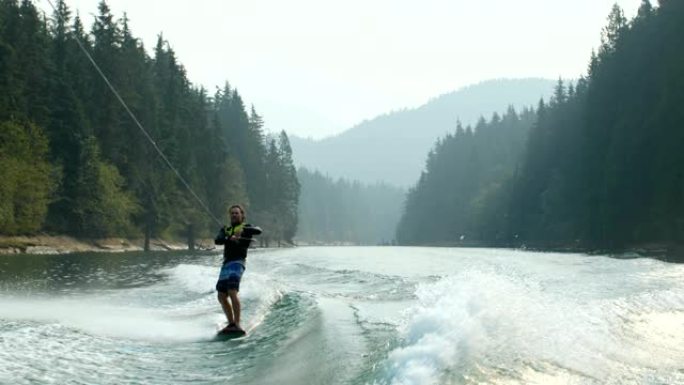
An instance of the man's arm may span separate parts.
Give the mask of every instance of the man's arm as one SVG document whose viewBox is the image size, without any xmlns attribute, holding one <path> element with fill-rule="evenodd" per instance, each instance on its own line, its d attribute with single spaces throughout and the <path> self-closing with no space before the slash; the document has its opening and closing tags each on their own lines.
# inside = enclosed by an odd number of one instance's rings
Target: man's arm
<svg viewBox="0 0 684 385">
<path fill-rule="evenodd" d="M 254 235 L 259 235 L 262 233 L 262 229 L 260 227 L 251 225 L 252 224 L 249 224 L 245 225 L 242 231 L 243 236 L 248 236 L 250 237 Z"/>
<path fill-rule="evenodd" d="M 236 241 L 240 247 L 249 248 L 250 245 L 252 240 L 253 240 L 251 236 L 252 235 L 242 234 Z"/>
<path fill-rule="evenodd" d="M 226 239 L 225 228 L 221 228 L 219 232 L 214 241 L 216 245 L 223 245 L 226 243 Z"/>
<path fill-rule="evenodd" d="M 243 228 L 238 236 L 237 240 L 236 240 L 241 247 L 248 248 L 253 240 L 253 235 L 258 235 L 262 233 L 261 228 L 247 224 Z"/>
</svg>

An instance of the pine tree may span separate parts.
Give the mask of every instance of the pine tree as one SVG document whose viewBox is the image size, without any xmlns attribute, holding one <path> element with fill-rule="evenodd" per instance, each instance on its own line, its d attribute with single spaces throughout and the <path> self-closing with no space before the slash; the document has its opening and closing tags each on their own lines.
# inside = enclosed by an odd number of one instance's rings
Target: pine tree
<svg viewBox="0 0 684 385">
<path fill-rule="evenodd" d="M 75 50 L 74 38 L 67 24 L 70 19 L 70 12 L 64 1 L 58 1 L 56 12 L 52 15 L 51 28 L 54 37 L 51 55 L 55 70 L 50 97 L 52 109 L 48 129 L 51 147 L 50 154 L 53 162 L 59 165 L 62 170 L 62 182 L 50 210 L 49 227 L 52 231 L 65 232 L 75 230 L 69 226 L 74 220 L 73 214 L 76 210 L 73 206 L 74 200 L 69 198 L 74 196 L 78 167 L 81 141 L 86 131 L 86 124 L 82 105 L 73 89 L 72 80 L 78 76 L 71 71 L 69 60 L 72 55 L 81 53 Z"/>
<path fill-rule="evenodd" d="M 90 84 L 91 96 L 88 104 L 88 108 L 96 137 L 107 145 L 102 146 L 102 153 L 105 159 L 113 160 L 123 146 L 122 139 L 118 132 L 119 118 L 121 114 L 121 106 L 105 82 L 94 74 Z M 122 36 L 121 31 L 112 14 L 110 9 L 105 0 L 101 0 L 98 5 L 98 13 L 92 28 L 93 43 L 92 48 L 92 56 L 111 83 L 116 86 L 120 86 L 120 49 Z"/>
<path fill-rule="evenodd" d="M 637 20 L 647 18 L 653 15 L 653 8 L 649 0 L 642 0 L 642 1 L 637 13 Z"/>
<path fill-rule="evenodd" d="M 627 27 L 627 20 L 621 7 L 617 3 L 613 5 L 611 12 L 608 17 L 608 24 L 604 29 L 601 36 L 601 54 L 608 54 L 612 52 L 616 49 L 617 43 L 621 35 Z"/>
<path fill-rule="evenodd" d="M 12 42 L 16 53 L 21 53 L 16 56 L 16 75 L 19 82 L 16 86 L 21 87 L 23 96 L 19 104 L 21 116 L 30 120 L 42 127 L 46 127 L 49 123 L 50 107 L 49 99 L 50 91 L 50 80 L 53 76 L 53 70 L 49 57 L 49 50 L 50 38 L 44 21 L 40 17 L 36 8 L 30 0 L 22 0 L 19 9 L 19 20 L 16 40 Z"/>
<path fill-rule="evenodd" d="M 298 217 L 297 206 L 301 189 L 298 179 L 292 156 L 292 151 L 289 140 L 285 131 L 280 131 L 278 151 L 279 166 L 282 180 L 282 188 L 280 191 L 280 199 L 282 207 L 278 211 L 282 212 L 282 217 L 285 224 L 283 235 L 283 239 L 291 244 L 297 231 Z"/>
</svg>

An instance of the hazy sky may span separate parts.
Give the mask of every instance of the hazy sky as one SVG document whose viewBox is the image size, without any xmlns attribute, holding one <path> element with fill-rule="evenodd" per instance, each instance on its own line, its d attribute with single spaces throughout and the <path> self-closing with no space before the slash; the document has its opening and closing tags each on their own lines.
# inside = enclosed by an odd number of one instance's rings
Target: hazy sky
<svg viewBox="0 0 684 385">
<path fill-rule="evenodd" d="M 304 136 L 321 137 L 342 131 L 363 120 L 391 110 L 417 106 L 436 96 L 482 80 L 506 77 L 574 78 L 585 72 L 591 51 L 600 43 L 600 33 L 614 0 L 491 0 L 487 1 L 445 0 L 406 1 L 402 0 L 356 0 L 334 1 L 310 0 L 197 0 L 191 1 L 147 0 L 107 0 L 114 14 L 120 16 L 127 11 L 134 35 L 142 39 L 149 52 L 161 31 L 187 69 L 190 80 L 212 91 L 227 80 L 264 116 L 267 128 Z M 66 0 L 70 7 L 78 9 L 89 29 L 99 0 Z M 642 0 L 617 0 L 631 19 Z M 45 0 L 37 0 L 45 10 L 49 6 Z"/>
</svg>

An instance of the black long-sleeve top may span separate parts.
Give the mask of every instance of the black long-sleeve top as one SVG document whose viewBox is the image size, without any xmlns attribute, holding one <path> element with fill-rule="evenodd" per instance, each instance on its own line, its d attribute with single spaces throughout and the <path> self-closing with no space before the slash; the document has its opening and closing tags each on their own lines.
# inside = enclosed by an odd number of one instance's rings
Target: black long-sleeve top
<svg viewBox="0 0 684 385">
<path fill-rule="evenodd" d="M 244 225 L 240 224 L 235 226 L 225 226 L 220 229 L 215 239 L 215 245 L 224 245 L 224 256 L 223 263 L 235 261 L 244 261 L 247 256 L 247 252 L 252 240 L 252 232 L 248 231 L 244 231 L 244 228 L 252 226 L 250 225 Z M 243 229 L 242 233 L 238 239 L 233 241 L 229 239 L 235 232 Z"/>
</svg>

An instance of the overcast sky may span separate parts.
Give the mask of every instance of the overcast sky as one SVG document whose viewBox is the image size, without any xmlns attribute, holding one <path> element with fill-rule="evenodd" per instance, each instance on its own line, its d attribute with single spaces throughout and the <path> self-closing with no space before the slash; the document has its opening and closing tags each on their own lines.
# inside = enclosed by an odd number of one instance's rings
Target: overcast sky
<svg viewBox="0 0 684 385">
<path fill-rule="evenodd" d="M 264 119 L 269 130 L 319 138 L 342 131 L 365 119 L 396 109 L 418 106 L 435 96 L 487 79 L 522 77 L 575 78 L 585 72 L 591 51 L 600 43 L 600 33 L 614 0 L 491 0 L 487 1 L 445 0 L 356 0 L 334 1 L 310 0 L 196 0 L 192 1 L 146 0 L 109 0 L 108 4 L 117 17 L 127 11 L 134 35 L 142 39 L 148 51 L 153 47 L 160 31 L 171 44 L 193 83 L 203 85 L 211 91 L 227 81 L 237 88 L 247 103 L 253 103 Z M 79 10 L 89 29 L 99 0 L 66 0 L 70 7 Z M 642 0 L 617 0 L 631 19 Z M 46 0 L 37 0 L 44 8 L 48 7 Z"/>
</svg>

